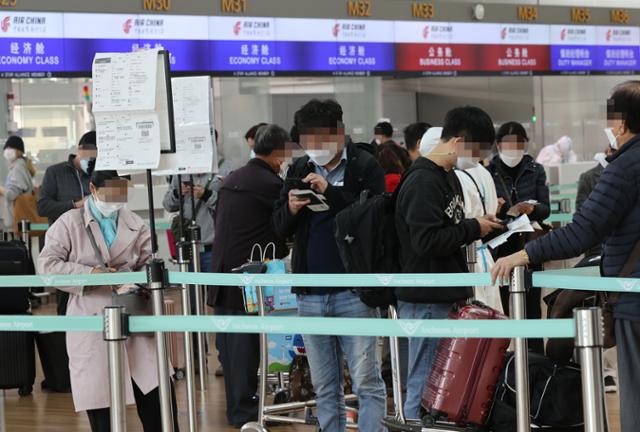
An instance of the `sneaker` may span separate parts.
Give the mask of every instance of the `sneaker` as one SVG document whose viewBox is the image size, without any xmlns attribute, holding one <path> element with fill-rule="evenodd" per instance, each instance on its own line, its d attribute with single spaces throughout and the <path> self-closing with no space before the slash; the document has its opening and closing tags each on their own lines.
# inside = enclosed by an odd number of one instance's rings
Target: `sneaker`
<svg viewBox="0 0 640 432">
<path fill-rule="evenodd" d="M 613 376 L 609 375 L 606 375 L 604 379 L 604 384 L 605 392 L 608 393 L 616 393 L 617 391 L 617 384 Z"/>
</svg>

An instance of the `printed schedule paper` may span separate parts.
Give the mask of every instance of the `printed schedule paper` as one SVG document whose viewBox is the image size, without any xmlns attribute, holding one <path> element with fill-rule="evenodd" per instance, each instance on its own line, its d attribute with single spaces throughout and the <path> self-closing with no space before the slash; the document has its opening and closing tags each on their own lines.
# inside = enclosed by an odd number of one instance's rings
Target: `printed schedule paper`
<svg viewBox="0 0 640 432">
<path fill-rule="evenodd" d="M 169 120 L 166 99 L 166 84 L 161 74 L 164 75 L 164 59 L 156 49 L 130 53 L 97 53 L 93 65 L 93 91 L 94 99 L 93 112 L 95 117 L 98 145 L 97 170 L 133 170 L 156 169 L 160 161 L 160 153 L 164 142 L 168 141 Z"/>
<path fill-rule="evenodd" d="M 191 174 L 212 172 L 217 166 L 214 156 L 216 155 L 214 139 L 211 135 L 211 114 L 213 109 L 210 77 L 190 77 L 172 78 L 172 84 L 174 120 L 176 139 L 176 152 L 172 154 L 162 154 L 159 169 L 153 174 L 158 175 Z"/>
</svg>

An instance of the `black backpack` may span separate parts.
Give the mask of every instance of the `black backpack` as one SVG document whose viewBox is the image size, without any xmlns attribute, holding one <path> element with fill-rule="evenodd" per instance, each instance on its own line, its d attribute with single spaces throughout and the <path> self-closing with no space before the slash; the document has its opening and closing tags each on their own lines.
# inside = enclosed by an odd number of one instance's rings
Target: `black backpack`
<svg viewBox="0 0 640 432">
<path fill-rule="evenodd" d="M 366 274 L 376 273 L 383 274 L 399 273 L 401 269 L 399 258 L 400 246 L 395 224 L 395 210 L 397 199 L 401 187 L 408 175 L 416 169 L 406 172 L 394 193 L 386 193 L 379 195 L 373 195 L 367 190 L 363 191 L 357 201 L 337 214 L 335 218 L 335 236 L 341 258 L 347 273 Z M 363 287 L 358 289 L 362 301 L 370 307 L 379 307 L 384 308 L 395 303 L 394 287 L 374 288 L 367 288 Z"/>
</svg>

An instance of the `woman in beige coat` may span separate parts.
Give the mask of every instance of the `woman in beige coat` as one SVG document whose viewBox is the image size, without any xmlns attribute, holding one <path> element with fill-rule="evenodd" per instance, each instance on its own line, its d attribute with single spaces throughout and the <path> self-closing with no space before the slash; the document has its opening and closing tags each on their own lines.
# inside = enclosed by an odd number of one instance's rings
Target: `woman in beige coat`
<svg viewBox="0 0 640 432">
<path fill-rule="evenodd" d="M 119 177 L 115 171 L 91 172 L 90 190 L 92 195 L 85 203 L 83 208 L 71 210 L 58 219 L 47 232 L 45 244 L 38 261 L 39 274 L 84 274 L 106 272 L 125 272 L 142 270 L 151 256 L 150 230 L 139 217 L 123 206 L 127 201 L 127 180 Z M 93 432 L 110 431 L 109 407 L 110 403 L 107 349 L 101 333 L 93 332 L 68 332 L 67 345 L 73 398 L 76 411 L 87 411 Z M 146 432 L 162 431 L 159 399 L 157 366 L 154 337 L 134 334 L 126 342 L 125 376 L 127 405 L 136 403 L 140 419 Z M 130 287 L 101 286 L 97 287 L 57 287 L 62 290 L 70 293 L 66 315 L 73 316 L 102 315 L 104 307 L 112 304 L 112 291 L 116 289 L 122 292 Z M 91 232 L 99 251 L 94 251 L 87 228 Z"/>
</svg>

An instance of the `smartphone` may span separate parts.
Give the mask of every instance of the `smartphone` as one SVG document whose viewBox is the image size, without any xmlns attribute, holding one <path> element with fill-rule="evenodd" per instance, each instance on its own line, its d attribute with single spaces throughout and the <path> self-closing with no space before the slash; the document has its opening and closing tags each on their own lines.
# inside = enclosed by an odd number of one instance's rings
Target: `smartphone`
<svg viewBox="0 0 640 432">
<path fill-rule="evenodd" d="M 302 179 L 300 178 L 287 177 L 285 180 L 285 185 L 286 183 L 287 190 L 292 190 L 296 189 L 301 190 L 309 189 L 309 184 L 302 181 Z"/>
<path fill-rule="evenodd" d="M 316 193 L 308 188 L 304 190 L 296 190 L 293 195 L 299 200 L 304 201 L 309 200 L 311 203 L 306 206 L 312 211 L 317 212 L 321 212 L 329 210 L 329 205 L 327 204 L 324 196 Z"/>
</svg>

